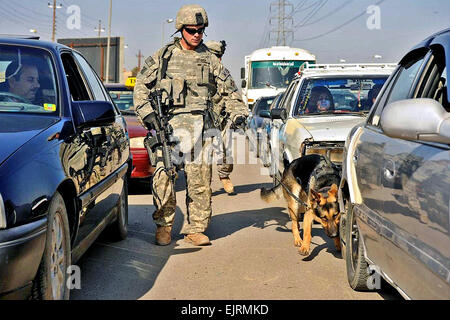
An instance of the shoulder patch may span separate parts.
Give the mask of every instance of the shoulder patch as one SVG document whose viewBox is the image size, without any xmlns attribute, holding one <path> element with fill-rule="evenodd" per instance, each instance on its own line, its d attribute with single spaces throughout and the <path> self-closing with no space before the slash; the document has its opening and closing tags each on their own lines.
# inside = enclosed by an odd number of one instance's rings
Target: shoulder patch
<svg viewBox="0 0 450 320">
<path fill-rule="evenodd" d="M 149 67 L 151 67 L 154 63 L 155 65 L 155 62 L 153 58 L 151 57 L 153 56 L 149 56 L 145 61 L 145 64 Z"/>
</svg>

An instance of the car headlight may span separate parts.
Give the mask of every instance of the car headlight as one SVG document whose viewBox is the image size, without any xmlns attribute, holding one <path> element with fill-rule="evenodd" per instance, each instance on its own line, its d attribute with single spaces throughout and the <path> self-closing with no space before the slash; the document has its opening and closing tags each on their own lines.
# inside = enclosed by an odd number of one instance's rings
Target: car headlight
<svg viewBox="0 0 450 320">
<path fill-rule="evenodd" d="M 130 148 L 145 148 L 144 141 L 144 137 L 135 137 L 130 139 Z"/>
<path fill-rule="evenodd" d="M 2 229 L 6 228 L 6 213 L 4 204 L 3 199 L 0 193 L 0 229 Z"/>
</svg>

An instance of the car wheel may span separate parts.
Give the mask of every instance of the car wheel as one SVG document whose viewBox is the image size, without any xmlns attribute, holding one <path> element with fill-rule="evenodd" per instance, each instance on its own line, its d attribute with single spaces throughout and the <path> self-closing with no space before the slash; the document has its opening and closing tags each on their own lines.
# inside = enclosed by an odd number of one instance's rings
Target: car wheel
<svg viewBox="0 0 450 320">
<path fill-rule="evenodd" d="M 128 227 L 128 189 L 127 176 L 124 176 L 124 181 L 122 191 L 118 203 L 116 207 L 117 213 L 117 219 L 107 228 L 106 233 L 109 239 L 113 241 L 119 241 L 127 239 Z"/>
<path fill-rule="evenodd" d="M 346 256 L 346 236 L 347 232 L 346 231 L 347 219 L 349 215 L 349 211 L 352 211 L 353 209 L 352 203 L 351 203 L 350 199 L 344 199 L 344 210 L 341 214 L 339 224 L 339 232 L 341 248 L 342 257 L 345 262 Z"/>
<path fill-rule="evenodd" d="M 345 258 L 348 282 L 353 289 L 359 291 L 369 291 L 368 282 L 370 275 L 368 264 L 364 257 L 364 248 L 358 226 L 357 227 L 355 215 L 352 209 L 348 207 L 346 222 L 346 231 L 345 229 L 346 239 Z"/>
<path fill-rule="evenodd" d="M 59 192 L 56 192 L 50 204 L 47 219 L 47 234 L 44 252 L 36 277 L 33 282 L 32 298 L 36 299 L 53 300 L 69 300 L 70 289 L 66 286 L 67 278 L 67 269 L 71 264 L 71 251 L 69 225 L 66 207 L 63 198 Z"/>
</svg>

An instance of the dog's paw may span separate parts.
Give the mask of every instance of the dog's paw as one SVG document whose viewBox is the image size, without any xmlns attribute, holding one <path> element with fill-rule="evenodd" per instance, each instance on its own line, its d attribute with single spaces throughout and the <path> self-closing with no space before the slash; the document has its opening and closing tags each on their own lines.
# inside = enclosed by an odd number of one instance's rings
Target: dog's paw
<svg viewBox="0 0 450 320">
<path fill-rule="evenodd" d="M 294 246 L 299 247 L 302 245 L 302 240 L 300 239 L 294 239 Z"/>
<path fill-rule="evenodd" d="M 304 246 L 302 245 L 298 250 L 300 254 L 304 256 L 308 256 L 309 254 L 309 247 Z"/>
</svg>

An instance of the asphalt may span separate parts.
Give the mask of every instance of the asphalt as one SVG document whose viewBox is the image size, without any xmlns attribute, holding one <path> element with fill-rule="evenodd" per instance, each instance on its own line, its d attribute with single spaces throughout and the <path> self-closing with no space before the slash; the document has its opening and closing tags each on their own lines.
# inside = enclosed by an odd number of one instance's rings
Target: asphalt
<svg viewBox="0 0 450 320">
<path fill-rule="evenodd" d="M 327 237 L 319 225 L 313 225 L 311 252 L 307 257 L 299 255 L 290 230 L 291 224 L 283 199 L 267 205 L 259 198 L 260 187 L 271 187 L 271 179 L 263 167 L 258 163 L 254 164 L 236 165 L 231 177 L 235 187 L 236 195 L 230 196 L 226 194 L 215 170 L 212 183 L 213 199 L 213 214 L 209 228 L 205 233 L 211 239 L 212 245 L 205 247 L 195 247 L 184 242 L 180 231 L 186 211 L 183 173 L 177 181 L 177 205 L 172 244 L 162 247 L 154 244 L 154 234 L 156 229 L 151 216 L 154 209 L 151 195 L 146 184 L 133 184 L 129 196 L 129 234 L 126 240 L 113 243 L 99 238 L 77 264 L 81 267 L 81 289 L 71 291 L 71 299 L 128 299 L 175 300 L 185 299 L 203 300 L 218 299 L 257 300 L 272 299 L 276 300 L 317 299 L 370 300 L 399 299 L 399 295 L 391 288 L 375 292 L 354 292 L 347 283 L 345 262 L 335 248 L 332 240 Z"/>
</svg>

